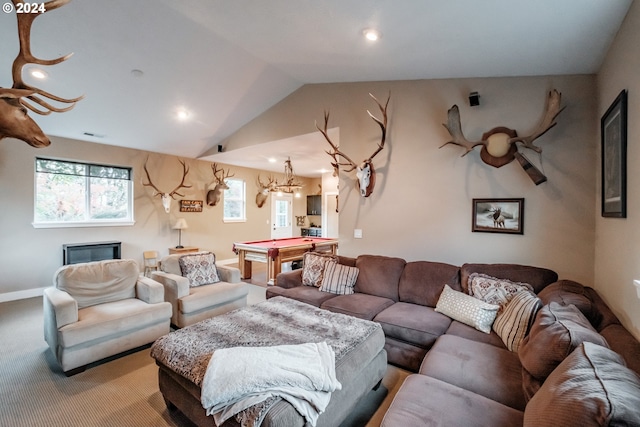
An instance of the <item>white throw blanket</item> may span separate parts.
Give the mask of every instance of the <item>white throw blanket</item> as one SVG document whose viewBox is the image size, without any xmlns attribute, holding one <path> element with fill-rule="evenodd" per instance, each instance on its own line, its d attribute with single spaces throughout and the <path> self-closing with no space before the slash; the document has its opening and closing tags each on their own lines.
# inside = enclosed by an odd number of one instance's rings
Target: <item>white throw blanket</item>
<svg viewBox="0 0 640 427">
<path fill-rule="evenodd" d="M 342 389 L 335 375 L 335 355 L 333 349 L 325 342 L 294 345 L 284 345 L 268 347 L 238 347 L 216 350 L 210 360 L 201 387 L 201 402 L 208 415 L 213 414 L 217 426 L 237 413 L 272 396 L 278 396 L 289 402 L 305 419 L 308 424 L 315 426 L 319 415 L 326 409 L 333 391 Z"/>
</svg>

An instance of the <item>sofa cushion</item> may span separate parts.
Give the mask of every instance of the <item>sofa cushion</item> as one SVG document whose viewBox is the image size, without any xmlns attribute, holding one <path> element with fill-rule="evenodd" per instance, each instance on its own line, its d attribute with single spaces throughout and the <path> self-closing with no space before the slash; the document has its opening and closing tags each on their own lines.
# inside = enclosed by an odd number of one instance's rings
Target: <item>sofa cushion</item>
<svg viewBox="0 0 640 427">
<path fill-rule="evenodd" d="M 462 290 L 459 282 L 459 267 L 448 264 L 425 261 L 414 261 L 406 263 L 399 282 L 399 301 L 427 306 L 431 307 L 435 307 L 445 284 L 449 284 L 452 289 L 458 290 Z"/>
<path fill-rule="evenodd" d="M 282 288 L 278 286 L 269 286 L 266 291 L 266 298 L 269 299 L 278 296 L 282 296 L 294 299 L 314 306 L 319 307 L 326 301 L 336 297 L 337 295 L 326 292 L 319 291 L 318 288 L 305 286 L 300 286 L 289 288 Z"/>
<path fill-rule="evenodd" d="M 606 340 L 611 349 L 622 356 L 628 367 L 640 375 L 640 343 L 629 331 L 619 324 L 611 324 L 599 332 Z"/>
<path fill-rule="evenodd" d="M 492 330 L 490 334 L 487 334 L 460 322 L 454 320 L 445 333 L 449 335 L 453 335 L 479 342 L 486 343 L 501 348 L 506 348 L 500 337 Z"/>
<path fill-rule="evenodd" d="M 354 293 L 354 286 L 360 270 L 356 267 L 352 267 L 340 264 L 336 262 L 328 262 L 325 266 L 320 288 L 320 291 L 341 295 L 348 295 Z"/>
<path fill-rule="evenodd" d="M 192 288 L 190 294 L 179 299 L 178 300 L 179 311 L 185 314 L 193 313 L 205 309 L 210 309 L 217 306 L 222 305 L 243 297 L 248 294 L 248 285 L 243 282 L 237 283 L 220 282 L 210 285 L 204 285 Z"/>
<path fill-rule="evenodd" d="M 78 321 L 64 326 L 58 330 L 60 346 L 68 348 L 77 345 L 85 345 L 92 342 L 98 342 L 103 339 L 110 337 L 122 336 L 131 331 L 143 329 L 147 326 L 169 319 L 172 311 L 171 304 L 164 302 L 156 304 L 148 304 L 135 298 L 129 298 L 87 307 L 78 311 Z"/>
<path fill-rule="evenodd" d="M 216 283 L 220 281 L 215 264 L 215 255 L 210 252 L 205 252 L 203 253 L 198 253 L 183 255 L 179 258 L 179 263 L 181 271 L 181 275 L 189 280 L 190 287 L 194 287 Z"/>
<path fill-rule="evenodd" d="M 355 262 L 360 271 L 355 287 L 355 292 L 378 296 L 398 302 L 398 288 L 399 280 L 406 263 L 404 259 L 375 255 L 360 255 Z"/>
<path fill-rule="evenodd" d="M 505 306 L 504 310 L 497 315 L 492 329 L 500 336 L 506 347 L 511 351 L 517 352 L 529 329 L 536 315 L 542 304 L 538 297 L 527 291 L 522 291 L 514 296 L 509 303 Z"/>
<path fill-rule="evenodd" d="M 533 291 L 532 286 L 526 283 L 518 282 L 514 282 L 507 279 L 502 279 L 490 276 L 480 273 L 472 273 L 468 280 L 469 294 L 488 303 L 500 306 L 499 314 L 506 304 L 518 293 L 522 291 Z"/>
<path fill-rule="evenodd" d="M 476 342 L 452 335 L 445 335 L 438 338 L 423 360 L 419 373 L 438 379 L 491 399 L 518 410 L 524 410 L 526 403 L 522 390 L 521 373 L 522 368 L 517 354 L 488 344 Z"/>
<path fill-rule="evenodd" d="M 497 314 L 498 306 L 486 303 L 478 299 L 452 289 L 446 284 L 435 308 L 435 311 L 446 315 L 452 318 L 475 328 L 487 334 L 491 332 L 491 327 Z"/>
<path fill-rule="evenodd" d="M 540 381 L 544 381 L 553 370 L 577 347 L 584 341 L 595 343 L 603 346 L 607 346 L 606 340 L 596 332 L 581 312 L 573 305 L 565 306 L 552 302 L 539 310 L 529 333 L 520 346 L 518 353 L 523 366 L 532 376 Z"/>
<path fill-rule="evenodd" d="M 436 312 L 433 308 L 420 305 L 398 302 L 385 309 L 376 315 L 373 320 L 380 323 L 386 336 L 418 346 L 427 349 L 432 346 L 436 339 L 445 333 L 451 323 L 451 319 L 447 316 Z"/>
<path fill-rule="evenodd" d="M 53 281 L 55 286 L 71 295 L 78 302 L 78 308 L 83 308 L 91 306 L 135 297 L 135 287 L 140 271 L 136 261 L 124 259 L 92 262 L 68 265 L 59 268 L 54 275 Z"/>
<path fill-rule="evenodd" d="M 341 313 L 368 320 L 372 320 L 381 311 L 394 304 L 393 300 L 387 298 L 360 293 L 355 293 L 350 295 L 339 295 L 322 303 L 320 307 L 334 312 Z"/>
<path fill-rule="evenodd" d="M 523 413 L 517 410 L 472 392 L 431 377 L 417 374 L 408 376 L 402 384 L 381 423 L 381 427 L 416 426 L 449 427 L 522 426 Z"/>
<path fill-rule="evenodd" d="M 595 344 L 584 342 L 551 373 L 538 392 L 527 405 L 524 416 L 524 427 L 577 426 L 640 426 L 640 377 L 625 366 L 621 357 L 613 351 Z"/>
<path fill-rule="evenodd" d="M 320 287 L 321 284 L 326 263 L 330 261 L 335 263 L 337 260 L 337 256 L 330 254 L 311 252 L 305 252 L 303 258 L 302 285 L 309 286 Z"/>
<path fill-rule="evenodd" d="M 551 270 L 537 267 L 514 264 L 468 264 L 461 265 L 461 284 L 464 291 L 468 293 L 468 280 L 470 275 L 475 272 L 486 274 L 490 276 L 502 278 L 517 282 L 529 283 L 533 288 L 535 293 L 538 293 L 548 285 L 558 280 L 558 274 Z"/>
</svg>

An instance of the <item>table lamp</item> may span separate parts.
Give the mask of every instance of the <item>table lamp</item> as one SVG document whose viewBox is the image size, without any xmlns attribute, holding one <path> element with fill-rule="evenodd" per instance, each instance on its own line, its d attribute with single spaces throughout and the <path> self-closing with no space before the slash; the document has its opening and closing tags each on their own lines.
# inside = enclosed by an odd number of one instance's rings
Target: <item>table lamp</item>
<svg viewBox="0 0 640 427">
<path fill-rule="evenodd" d="M 179 249 L 185 247 L 181 245 L 181 233 L 183 229 L 187 229 L 188 225 L 185 219 L 183 218 L 179 218 L 173 227 L 173 229 L 178 229 L 179 231 L 179 243 L 180 244 L 175 247 Z"/>
</svg>

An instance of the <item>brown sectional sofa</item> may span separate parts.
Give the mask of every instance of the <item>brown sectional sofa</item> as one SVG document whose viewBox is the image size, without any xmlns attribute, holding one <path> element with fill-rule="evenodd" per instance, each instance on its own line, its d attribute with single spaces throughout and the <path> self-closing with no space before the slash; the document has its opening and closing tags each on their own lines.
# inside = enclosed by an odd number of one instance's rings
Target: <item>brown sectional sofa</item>
<svg viewBox="0 0 640 427">
<path fill-rule="evenodd" d="M 559 280 L 556 273 L 548 269 L 512 264 L 465 264 L 460 267 L 447 264 L 424 261 L 407 262 L 399 258 L 362 254 L 358 258 L 339 257 L 337 262 L 360 268 L 353 295 L 333 295 L 302 284 L 301 270 L 282 273 L 277 277 L 277 286 L 267 288 L 267 298 L 279 295 L 296 299 L 325 309 L 379 322 L 383 326 L 389 362 L 414 372 L 403 383 L 385 417 L 382 426 L 425 426 L 604 425 L 640 425 L 640 343 L 622 326 L 617 318 L 593 289 L 568 280 Z M 541 301 L 542 306 L 518 352 L 509 351 L 494 330 L 488 335 L 434 310 L 445 284 L 456 290 L 466 292 L 469 275 L 477 273 L 530 284 Z M 560 397 L 557 392 L 572 389 Z"/>
</svg>

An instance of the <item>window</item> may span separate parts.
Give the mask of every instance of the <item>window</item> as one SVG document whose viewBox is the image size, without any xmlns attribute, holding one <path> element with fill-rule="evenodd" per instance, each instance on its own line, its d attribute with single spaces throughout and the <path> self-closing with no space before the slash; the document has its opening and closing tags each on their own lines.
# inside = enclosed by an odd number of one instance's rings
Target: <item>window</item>
<svg viewBox="0 0 640 427">
<path fill-rule="evenodd" d="M 133 225 L 133 188 L 131 178 L 131 168 L 36 158 L 35 173 L 35 193 L 34 226 L 39 227 L 112 225 Z"/>
<path fill-rule="evenodd" d="M 245 183 L 243 180 L 235 179 L 228 179 L 225 181 L 229 188 L 224 191 L 224 222 L 242 221 L 246 221 L 246 198 Z"/>
</svg>

